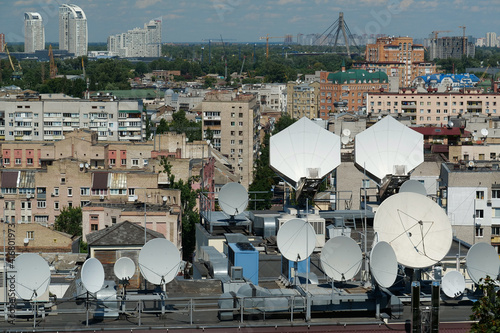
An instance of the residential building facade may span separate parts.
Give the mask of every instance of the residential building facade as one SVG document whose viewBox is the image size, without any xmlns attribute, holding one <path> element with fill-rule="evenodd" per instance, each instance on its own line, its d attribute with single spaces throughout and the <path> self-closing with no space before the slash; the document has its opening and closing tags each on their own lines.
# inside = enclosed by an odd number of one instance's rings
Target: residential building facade
<svg viewBox="0 0 500 333">
<path fill-rule="evenodd" d="M 440 126 L 449 122 L 450 118 L 463 117 L 470 115 L 484 115 L 493 117 L 500 113 L 500 94 L 492 93 L 482 93 L 478 90 L 472 89 L 459 92 L 427 92 L 423 93 L 419 92 L 415 89 L 403 89 L 397 93 L 377 92 L 368 94 L 367 103 L 367 112 L 372 115 L 376 116 L 378 115 L 383 116 L 388 114 L 409 116 L 413 125 L 429 125 Z"/>
<path fill-rule="evenodd" d="M 353 67 L 364 69 L 370 71 L 382 71 L 390 77 L 397 77 L 399 82 L 399 87 L 408 87 L 414 79 L 418 76 L 434 73 L 436 72 L 436 65 L 424 61 L 424 46 L 413 43 L 413 38 L 409 37 L 382 37 L 377 39 L 375 44 L 367 44 L 365 54 L 365 62 L 359 63 L 355 63 Z"/>
<path fill-rule="evenodd" d="M 88 40 L 87 19 L 85 13 L 79 6 L 72 4 L 62 4 L 59 8 L 59 50 L 68 50 L 69 53 L 72 53 L 76 56 L 86 56 L 88 48 Z"/>
<path fill-rule="evenodd" d="M 442 37 L 432 40 L 429 54 L 430 54 L 430 60 L 439 59 L 460 58 L 464 55 L 468 57 L 474 57 L 475 53 L 475 47 L 474 43 L 469 42 L 467 37 Z"/>
<path fill-rule="evenodd" d="M 287 113 L 293 118 L 298 119 L 304 117 L 311 119 L 318 118 L 319 116 L 319 106 L 320 84 L 319 82 L 305 83 L 298 83 L 293 81 L 287 83 Z"/>
<path fill-rule="evenodd" d="M 236 93 L 229 91 L 214 91 L 205 95 L 205 98 L 201 105 L 203 137 L 207 138 L 207 131 L 209 127 L 213 134 L 212 142 L 213 148 L 219 151 L 229 159 L 235 169 L 235 173 L 240 175 L 240 183 L 247 188 L 253 182 L 253 176 L 254 162 L 258 155 L 260 147 L 259 131 L 258 128 L 260 119 L 259 106 L 256 94 L 250 94 Z"/>
<path fill-rule="evenodd" d="M 39 13 L 33 12 L 24 12 L 25 38 L 25 45 L 24 53 L 32 53 L 38 50 L 45 50 L 45 35 L 43 21 L 42 17 Z"/>
<path fill-rule="evenodd" d="M 144 124 L 142 120 L 142 114 L 137 101 L 119 101 L 107 96 L 90 100 L 72 99 L 50 99 L 44 100 L 40 95 L 28 96 L 23 95 L 16 99 L 8 99 L 0 100 L 0 140 L 13 141 L 31 141 L 62 140 L 64 134 L 81 128 L 96 131 L 99 141 L 141 141 L 144 137 Z"/>
<path fill-rule="evenodd" d="M 161 57 L 162 25 L 162 18 L 154 19 L 145 24 L 144 23 L 144 28 L 135 28 L 125 33 L 114 35 L 108 37 L 108 51 L 111 53 L 120 57 Z"/>
<path fill-rule="evenodd" d="M 263 108 L 269 108 L 275 111 L 286 112 L 287 108 L 287 85 L 280 83 L 274 83 L 270 84 L 251 84 L 243 85 L 242 88 L 244 92 L 257 93 L 260 104 Z"/>
<path fill-rule="evenodd" d="M 487 32 L 486 35 L 485 42 L 485 46 L 488 47 L 498 47 L 498 43 L 497 34 L 494 32 Z"/>
</svg>

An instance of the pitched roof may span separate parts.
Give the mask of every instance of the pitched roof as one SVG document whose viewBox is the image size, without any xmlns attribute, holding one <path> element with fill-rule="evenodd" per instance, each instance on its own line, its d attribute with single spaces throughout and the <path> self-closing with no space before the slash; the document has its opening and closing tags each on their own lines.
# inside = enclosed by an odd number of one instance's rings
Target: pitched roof
<svg viewBox="0 0 500 333">
<path fill-rule="evenodd" d="M 127 246 L 132 245 L 144 245 L 144 227 L 128 221 L 123 221 L 125 222 L 115 224 L 110 227 L 97 231 L 91 233 L 87 235 L 87 241 L 89 246 L 121 245 Z M 147 228 L 146 234 L 147 232 L 146 240 L 148 241 L 155 238 L 164 238 L 166 237 L 162 234 Z"/>
<path fill-rule="evenodd" d="M 388 78 L 387 74 L 381 71 L 368 72 L 368 71 L 361 69 L 352 69 L 348 70 L 328 74 L 328 81 L 335 84 L 354 83 L 388 83 Z"/>
</svg>

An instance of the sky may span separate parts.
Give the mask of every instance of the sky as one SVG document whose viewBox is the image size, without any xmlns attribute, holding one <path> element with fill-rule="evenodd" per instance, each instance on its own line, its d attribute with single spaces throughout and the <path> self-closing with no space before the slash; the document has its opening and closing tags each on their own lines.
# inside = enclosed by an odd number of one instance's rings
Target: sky
<svg viewBox="0 0 500 333">
<path fill-rule="evenodd" d="M 440 36 L 462 36 L 462 30 L 459 26 L 466 25 L 466 34 L 476 37 L 485 37 L 486 32 L 495 32 L 500 35 L 500 0 L 273 0 L 184 0 L 73 0 L 69 2 L 62 0 L 0 0 L 0 33 L 5 33 L 7 42 L 24 42 L 23 12 L 33 11 L 42 14 L 45 26 L 46 42 L 58 42 L 58 6 L 64 3 L 72 3 L 81 7 L 87 15 L 89 42 L 106 42 L 108 36 L 141 27 L 151 19 L 162 17 L 163 21 L 162 38 L 163 42 L 200 42 L 204 39 L 219 39 L 221 34 L 224 39 L 232 39 L 236 42 L 259 42 L 259 36 L 278 36 L 328 32 L 329 27 L 338 19 L 339 12 L 343 12 L 346 23 L 353 34 L 384 34 L 392 36 L 408 36 L 416 38 L 426 38 L 433 30 L 452 30 Z M 283 41 L 279 38 L 270 41 Z"/>
</svg>

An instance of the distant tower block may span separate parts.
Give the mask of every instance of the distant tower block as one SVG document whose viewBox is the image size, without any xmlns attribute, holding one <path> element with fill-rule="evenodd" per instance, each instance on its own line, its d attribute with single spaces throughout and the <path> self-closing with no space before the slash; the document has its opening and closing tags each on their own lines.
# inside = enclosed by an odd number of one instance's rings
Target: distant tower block
<svg viewBox="0 0 500 333">
<path fill-rule="evenodd" d="M 333 45 L 334 53 L 338 42 L 339 35 L 342 33 L 343 38 L 345 43 L 347 55 L 350 57 L 351 55 L 350 46 L 351 44 L 357 48 L 359 53 L 359 49 L 355 42 L 351 32 L 344 20 L 344 16 L 343 12 L 339 12 L 339 18 L 328 28 L 315 40 L 314 44 L 325 45 Z"/>
</svg>

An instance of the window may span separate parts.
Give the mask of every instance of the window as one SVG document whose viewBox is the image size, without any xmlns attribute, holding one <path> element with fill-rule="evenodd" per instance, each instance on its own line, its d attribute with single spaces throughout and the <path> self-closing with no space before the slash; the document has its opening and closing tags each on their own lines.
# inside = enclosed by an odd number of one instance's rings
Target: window
<svg viewBox="0 0 500 333">
<path fill-rule="evenodd" d="M 80 190 L 80 195 L 82 196 L 86 196 L 90 195 L 90 188 L 86 187 L 81 187 Z"/>
<path fill-rule="evenodd" d="M 494 189 L 496 190 L 492 190 L 492 198 L 499 199 L 500 199 L 500 189 Z"/>
<path fill-rule="evenodd" d="M 26 238 L 30 240 L 34 240 L 34 231 L 27 231 L 26 234 Z"/>
<path fill-rule="evenodd" d="M 233 120 L 231 123 L 231 126 L 235 126 L 235 122 Z"/>
<path fill-rule="evenodd" d="M 476 227 L 476 237 L 483 237 L 483 228 L 481 227 Z"/>
<path fill-rule="evenodd" d="M 235 140 L 230 140 L 230 144 L 233 145 L 235 144 Z"/>
<path fill-rule="evenodd" d="M 117 220 L 117 218 L 116 217 L 112 217 L 111 220 L 112 220 L 112 224 L 116 224 Z"/>
<path fill-rule="evenodd" d="M 231 118 L 235 118 L 235 114 L 233 111 L 231 114 Z"/>
<path fill-rule="evenodd" d="M 243 126 L 243 122 L 239 122 L 239 126 Z"/>
<path fill-rule="evenodd" d="M 239 113 L 239 118 L 243 118 L 243 113 Z"/>
<path fill-rule="evenodd" d="M 480 199 L 483 200 L 484 198 L 484 191 L 476 191 L 476 199 Z"/>
<path fill-rule="evenodd" d="M 90 201 L 80 201 L 80 206 L 83 207 L 84 207 L 90 204 Z"/>
<path fill-rule="evenodd" d="M 55 202 L 54 203 L 54 208 L 55 210 L 59 210 L 59 202 L 57 201 Z"/>
<path fill-rule="evenodd" d="M 121 165 L 126 165 L 126 159 L 121 159 Z"/>
<path fill-rule="evenodd" d="M 22 164 L 21 163 L 21 158 L 16 158 L 15 160 L 15 164 L 18 165 Z"/>
<path fill-rule="evenodd" d="M 66 182 L 66 178 L 64 177 L 63 177 L 60 179 L 60 183 L 63 184 L 67 183 Z"/>
<path fill-rule="evenodd" d="M 116 159 L 110 159 L 109 162 L 110 165 L 115 165 L 116 163 Z"/>
<path fill-rule="evenodd" d="M 475 219 L 476 218 L 484 218 L 484 210 L 480 209 L 476 209 Z"/>
<path fill-rule="evenodd" d="M 59 189 L 60 188 L 56 187 L 54 189 L 53 195 L 57 197 L 58 195 L 59 197 Z"/>
<path fill-rule="evenodd" d="M 98 224 L 91 224 L 91 231 L 98 231 Z"/>
<path fill-rule="evenodd" d="M 132 162 L 132 166 L 139 166 L 139 159 L 133 159 L 131 160 Z"/>
<path fill-rule="evenodd" d="M 492 217 L 496 218 L 500 218 L 500 208 L 492 208 Z"/>
<path fill-rule="evenodd" d="M 68 195 L 70 198 L 73 194 L 72 189 L 70 186 L 67 190 Z"/>
<path fill-rule="evenodd" d="M 46 201 L 42 200 L 44 201 L 37 201 L 37 208 L 46 208 Z"/>
<path fill-rule="evenodd" d="M 135 188 L 129 188 L 128 191 L 128 195 L 130 196 L 134 196 L 135 194 Z"/>
<path fill-rule="evenodd" d="M 29 165 L 33 165 L 33 158 L 27 158 L 27 164 Z"/>
<path fill-rule="evenodd" d="M 500 227 L 496 226 L 492 226 L 492 235 L 497 236 L 499 236 L 500 234 Z"/>
<path fill-rule="evenodd" d="M 6 165 L 9 165 L 10 163 L 10 158 L 4 158 L 4 163 L 2 164 Z"/>
</svg>

